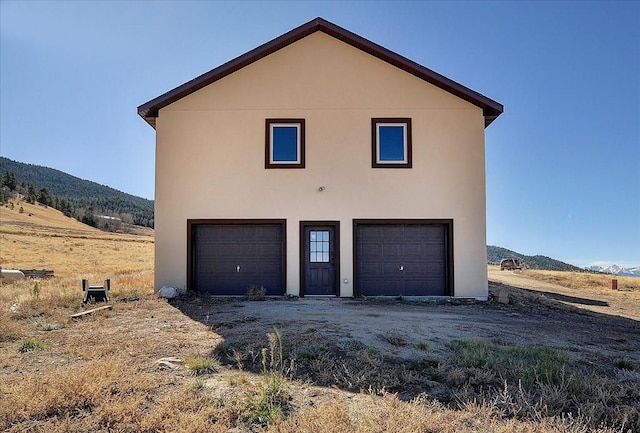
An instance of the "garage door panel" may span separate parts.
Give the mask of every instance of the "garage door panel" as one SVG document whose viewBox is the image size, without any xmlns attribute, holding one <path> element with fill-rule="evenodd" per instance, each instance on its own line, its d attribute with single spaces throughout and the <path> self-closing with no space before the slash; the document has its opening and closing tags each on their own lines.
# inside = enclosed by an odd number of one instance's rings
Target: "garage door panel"
<svg viewBox="0 0 640 433">
<path fill-rule="evenodd" d="M 414 258 L 419 259 L 426 256 L 428 253 L 428 249 L 427 245 L 423 244 L 419 244 L 415 243 L 416 244 L 408 244 L 404 246 L 404 252 L 403 256 L 405 260 L 408 258 Z"/>
<path fill-rule="evenodd" d="M 439 281 L 441 275 L 446 272 L 446 271 L 445 267 L 433 265 L 435 266 L 429 266 L 424 270 L 424 274 L 421 274 L 426 278 L 431 279 L 435 279 Z"/>
<path fill-rule="evenodd" d="M 377 275 L 382 276 L 383 274 L 382 268 L 383 264 L 381 263 L 373 262 L 375 263 L 368 262 L 361 264 L 362 272 L 363 274 L 368 276 L 368 278 L 373 278 L 370 276 L 374 276 Z"/>
<path fill-rule="evenodd" d="M 250 285 L 264 286 L 268 295 L 281 295 L 283 290 L 283 224 L 195 224 L 192 228 L 192 280 L 194 288 L 198 293 L 208 295 L 244 295 Z"/>
<path fill-rule="evenodd" d="M 391 281 L 386 281 L 377 279 L 373 279 L 362 278 L 359 284 L 361 288 L 359 291 L 359 294 L 365 296 L 390 296 L 394 293 L 399 293 L 393 290 L 393 286 L 398 284 L 397 282 Z"/>
<path fill-rule="evenodd" d="M 439 223 L 392 223 L 370 224 L 357 224 L 356 235 L 356 249 L 357 289 L 359 294 L 370 296 L 423 296 L 446 295 L 448 290 L 447 235 L 448 225 Z"/>
<path fill-rule="evenodd" d="M 378 257 L 382 254 L 382 250 L 383 246 L 380 242 L 363 242 L 360 246 L 360 254 L 364 257 Z"/>
<path fill-rule="evenodd" d="M 401 258 L 403 255 L 403 246 L 396 244 L 384 243 L 381 248 L 383 257 L 388 260 L 392 260 L 395 258 Z"/>
<path fill-rule="evenodd" d="M 396 296 L 401 289 L 399 282 L 394 280 L 370 279 L 365 278 L 361 281 L 364 286 L 368 288 L 368 293 L 367 291 L 366 296 Z"/>
<path fill-rule="evenodd" d="M 429 271 L 426 267 L 414 264 L 410 264 L 408 265 L 404 265 L 403 275 L 405 279 L 412 278 L 424 278 L 429 275 Z"/>
<path fill-rule="evenodd" d="M 399 238 L 403 236 L 403 231 L 401 227 L 395 227 L 389 226 L 391 227 L 384 227 L 382 230 L 382 242 L 385 244 L 389 243 L 387 242 L 392 242 Z"/>
<path fill-rule="evenodd" d="M 377 226 L 375 227 L 371 227 L 368 231 L 361 233 L 362 238 L 361 239 L 364 243 L 369 242 L 373 242 L 378 243 L 379 241 L 382 237 L 383 231 L 383 227 L 381 226 Z"/>
<path fill-rule="evenodd" d="M 381 272 L 380 278 L 387 278 L 400 272 L 400 268 L 401 264 L 396 261 L 386 261 L 388 262 L 383 262 L 379 264 L 378 268 Z"/>
</svg>

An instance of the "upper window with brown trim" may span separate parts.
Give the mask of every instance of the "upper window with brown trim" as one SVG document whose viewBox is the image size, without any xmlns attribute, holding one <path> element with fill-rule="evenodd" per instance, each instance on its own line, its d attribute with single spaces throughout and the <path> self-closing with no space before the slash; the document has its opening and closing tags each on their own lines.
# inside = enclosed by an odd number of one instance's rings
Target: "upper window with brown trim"
<svg viewBox="0 0 640 433">
<path fill-rule="evenodd" d="M 411 118 L 372 118 L 372 168 L 412 168 L 412 153 L 411 122 Z"/>
<path fill-rule="evenodd" d="M 265 168 L 305 168 L 305 119 L 266 119 L 265 165 Z"/>
</svg>

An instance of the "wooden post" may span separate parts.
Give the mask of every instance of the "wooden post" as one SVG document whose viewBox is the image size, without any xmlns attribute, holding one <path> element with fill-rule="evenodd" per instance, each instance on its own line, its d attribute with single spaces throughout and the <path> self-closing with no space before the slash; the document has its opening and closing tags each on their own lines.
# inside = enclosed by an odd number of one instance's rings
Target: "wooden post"
<svg viewBox="0 0 640 433">
<path fill-rule="evenodd" d="M 612 279 L 611 285 L 611 289 L 613 290 L 617 290 L 618 289 L 617 287 L 617 283 L 618 283 L 617 279 Z"/>
<path fill-rule="evenodd" d="M 103 310 L 112 310 L 113 307 L 110 305 L 100 307 L 96 308 L 71 315 L 71 318 L 76 319 L 95 312 Z"/>
</svg>

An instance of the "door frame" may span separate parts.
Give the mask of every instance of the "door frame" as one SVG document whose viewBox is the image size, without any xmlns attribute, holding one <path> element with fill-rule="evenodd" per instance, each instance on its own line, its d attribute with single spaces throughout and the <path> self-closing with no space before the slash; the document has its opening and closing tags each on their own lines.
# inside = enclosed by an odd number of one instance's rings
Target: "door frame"
<svg viewBox="0 0 640 433">
<path fill-rule="evenodd" d="M 304 233 L 306 228 L 318 226 L 318 227 L 327 226 L 332 227 L 334 231 L 334 257 L 335 283 L 335 296 L 340 296 L 340 221 L 328 221 L 324 220 L 316 221 L 308 220 L 306 221 L 300 221 L 300 228 L 299 239 L 300 249 L 299 253 L 300 265 L 300 297 L 304 297 L 305 282 L 305 268 L 306 264 L 305 255 L 305 238 Z"/>
<path fill-rule="evenodd" d="M 445 243 L 446 253 L 447 269 L 445 277 L 446 292 L 444 296 L 455 296 L 454 287 L 454 256 L 453 252 L 454 246 L 453 236 L 454 232 L 454 219 L 353 219 L 353 270 L 354 292 L 354 297 L 360 296 L 360 283 L 358 277 L 358 227 L 364 225 L 445 225 L 446 237 Z"/>
<path fill-rule="evenodd" d="M 281 295 L 285 294 L 287 289 L 286 282 L 287 260 L 287 236 L 286 219 L 187 219 L 187 291 L 196 293 L 194 285 L 194 255 L 193 234 L 195 226 L 202 225 L 265 225 L 280 226 L 282 235 L 282 261 L 281 266 L 282 278 L 281 282 L 282 286 L 281 291 Z"/>
</svg>

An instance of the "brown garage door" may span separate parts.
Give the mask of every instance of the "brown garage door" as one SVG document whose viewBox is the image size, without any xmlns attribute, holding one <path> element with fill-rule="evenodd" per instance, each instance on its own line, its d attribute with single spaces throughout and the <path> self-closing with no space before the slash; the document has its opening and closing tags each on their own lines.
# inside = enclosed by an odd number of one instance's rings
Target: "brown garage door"
<svg viewBox="0 0 640 433">
<path fill-rule="evenodd" d="M 408 221 L 399 223 L 356 222 L 355 232 L 356 258 L 356 294 L 367 296 L 442 296 L 450 294 L 450 271 L 449 256 L 450 222 L 434 223 Z"/>
<path fill-rule="evenodd" d="M 281 295 L 284 291 L 284 222 L 245 223 L 214 222 L 190 223 L 191 242 L 190 240 L 191 289 L 202 295 L 245 295 L 249 287 L 253 285 L 265 287 L 267 295 Z"/>
</svg>

